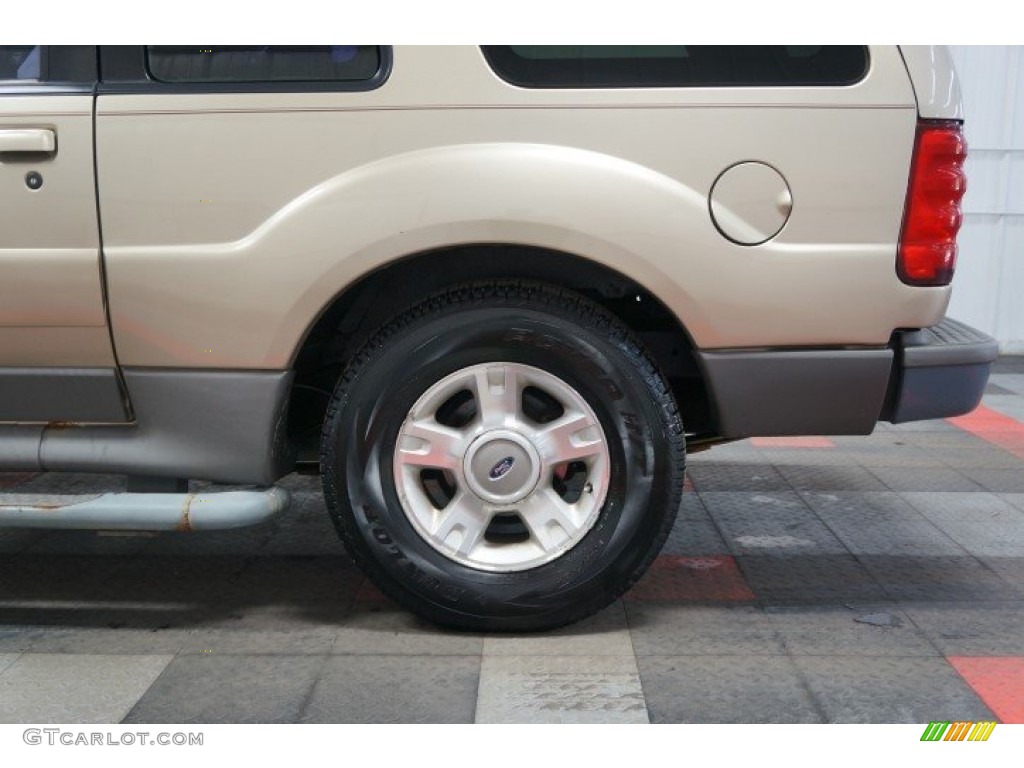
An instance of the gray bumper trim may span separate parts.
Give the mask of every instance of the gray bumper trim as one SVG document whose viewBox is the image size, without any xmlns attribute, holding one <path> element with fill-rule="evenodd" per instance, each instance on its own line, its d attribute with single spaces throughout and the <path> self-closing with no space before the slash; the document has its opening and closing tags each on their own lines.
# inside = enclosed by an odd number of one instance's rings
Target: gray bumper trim
<svg viewBox="0 0 1024 768">
<path fill-rule="evenodd" d="M 0 422 L 45 422 L 62 421 L 112 423 L 125 423 L 128 419 L 115 369 L 111 368 L 0 368 Z"/>
<path fill-rule="evenodd" d="M 981 401 L 992 364 L 998 358 L 998 343 L 991 337 L 964 324 L 947 318 L 936 326 L 919 331 L 898 333 L 893 340 L 897 353 L 894 383 L 889 404 L 882 418 L 894 423 L 958 416 L 972 411 Z"/>
<path fill-rule="evenodd" d="M 893 358 L 892 349 L 864 350 L 840 350 L 756 351 L 706 351 L 699 354 L 717 410 L 720 436 L 727 438 L 756 436 L 868 434 L 873 430 L 885 400 Z"/>
<path fill-rule="evenodd" d="M 903 368 L 955 366 L 993 363 L 998 357 L 999 351 L 998 342 L 991 337 L 958 321 L 947 318 L 936 326 L 918 331 L 900 333 Z"/>
</svg>

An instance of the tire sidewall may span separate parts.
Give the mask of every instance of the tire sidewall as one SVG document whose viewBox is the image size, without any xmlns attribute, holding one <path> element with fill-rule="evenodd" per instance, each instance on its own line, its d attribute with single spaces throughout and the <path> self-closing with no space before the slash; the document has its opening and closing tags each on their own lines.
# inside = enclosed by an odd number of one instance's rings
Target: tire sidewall
<svg viewBox="0 0 1024 768">
<path fill-rule="evenodd" d="M 338 475 L 324 490 L 335 495 L 335 521 L 348 545 L 358 550 L 357 557 L 394 596 L 409 599 L 447 623 L 457 614 L 460 624 L 485 626 L 499 619 L 503 626 L 514 626 L 518 620 L 534 628 L 548 616 L 563 623 L 567 612 L 588 613 L 641 566 L 664 523 L 671 492 L 667 485 L 665 413 L 652 393 L 650 364 L 604 317 L 571 313 L 535 302 L 494 301 L 485 306 L 443 308 L 371 343 L 369 355 L 342 383 L 339 393 L 340 408 L 325 438 Z M 404 512 L 394 484 L 393 463 L 397 434 L 412 405 L 428 388 L 446 376 L 467 366 L 492 362 L 518 363 L 540 368 L 564 381 L 587 401 L 601 423 L 609 449 L 610 479 L 605 501 L 590 531 L 574 546 L 551 562 L 524 571 L 494 572 L 470 568 L 443 555 L 420 536 Z"/>
</svg>

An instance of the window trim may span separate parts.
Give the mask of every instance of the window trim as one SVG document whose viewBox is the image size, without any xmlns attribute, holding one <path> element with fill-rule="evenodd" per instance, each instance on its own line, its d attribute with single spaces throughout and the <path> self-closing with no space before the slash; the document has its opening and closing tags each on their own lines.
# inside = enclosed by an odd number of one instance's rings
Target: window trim
<svg viewBox="0 0 1024 768">
<path fill-rule="evenodd" d="M 351 81 L 276 81 L 197 83 L 169 83 L 156 80 L 150 77 L 146 59 L 146 46 L 100 46 L 100 76 L 99 93 L 112 94 L 139 94 L 148 93 L 183 94 L 314 93 L 349 92 L 364 92 L 376 90 L 385 84 L 390 77 L 393 64 L 392 46 L 379 46 L 380 62 L 377 72 L 370 79 Z"/>
<path fill-rule="evenodd" d="M 508 62 L 501 59 L 513 54 L 510 50 L 512 46 L 479 46 L 489 68 L 501 80 L 515 87 L 532 90 L 572 90 L 576 91 L 646 89 L 697 89 L 701 88 L 746 89 L 783 88 L 791 89 L 824 88 L 833 89 L 851 87 L 864 81 L 868 76 L 872 67 L 871 53 L 869 45 L 859 46 L 864 52 L 864 66 L 859 75 L 849 80 L 824 83 L 804 82 L 771 82 L 717 81 L 711 80 L 668 84 L 631 82 L 590 84 L 584 83 L 541 82 L 515 76 L 506 69 Z"/>
</svg>

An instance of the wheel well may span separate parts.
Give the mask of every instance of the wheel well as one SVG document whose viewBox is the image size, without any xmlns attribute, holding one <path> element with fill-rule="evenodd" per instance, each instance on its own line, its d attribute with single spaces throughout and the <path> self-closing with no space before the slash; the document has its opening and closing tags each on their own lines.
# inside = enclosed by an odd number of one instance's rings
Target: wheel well
<svg viewBox="0 0 1024 768">
<path fill-rule="evenodd" d="M 531 279 L 572 290 L 593 300 L 620 318 L 647 347 L 673 385 L 687 434 L 701 438 L 715 436 L 713 411 L 692 341 L 680 322 L 658 299 L 629 278 L 594 262 L 563 252 L 525 246 L 482 244 L 429 251 L 390 264 L 353 283 L 332 301 L 307 334 L 294 359 L 295 378 L 289 404 L 289 434 L 297 446 L 299 464 L 309 467 L 318 462 L 320 430 L 329 398 L 344 365 L 371 334 L 398 313 L 431 293 L 465 282 L 490 279 Z"/>
</svg>

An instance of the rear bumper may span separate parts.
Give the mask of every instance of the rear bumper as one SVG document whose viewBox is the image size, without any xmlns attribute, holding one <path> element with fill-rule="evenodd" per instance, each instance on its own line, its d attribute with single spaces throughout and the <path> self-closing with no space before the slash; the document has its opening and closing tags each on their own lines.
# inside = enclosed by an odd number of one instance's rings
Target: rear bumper
<svg viewBox="0 0 1024 768">
<path fill-rule="evenodd" d="M 896 332 L 888 348 L 870 349 L 763 350 L 700 351 L 698 355 L 713 402 L 719 437 L 728 439 L 753 436 L 870 434 L 879 420 L 896 423 L 961 415 L 975 408 L 983 394 L 991 364 L 998 356 L 998 345 L 992 338 L 956 321 L 947 319 L 925 330 Z"/>
<path fill-rule="evenodd" d="M 918 331 L 896 333 L 893 345 L 895 356 L 887 406 L 881 417 L 882 420 L 898 423 L 962 415 L 974 409 L 982 398 L 992 363 L 998 358 L 998 344 L 993 338 L 964 324 L 947 318 L 936 326 Z"/>
</svg>

